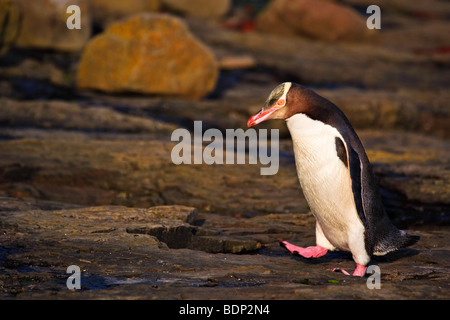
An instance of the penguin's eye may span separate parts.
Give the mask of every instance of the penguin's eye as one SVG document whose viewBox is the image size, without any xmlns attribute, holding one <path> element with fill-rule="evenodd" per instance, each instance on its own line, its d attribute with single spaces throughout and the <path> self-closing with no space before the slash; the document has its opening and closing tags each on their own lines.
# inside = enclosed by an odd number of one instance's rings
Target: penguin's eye
<svg viewBox="0 0 450 320">
<path fill-rule="evenodd" d="M 285 104 L 285 100 L 284 99 L 280 99 L 277 101 L 277 105 L 279 106 L 283 106 Z"/>
</svg>

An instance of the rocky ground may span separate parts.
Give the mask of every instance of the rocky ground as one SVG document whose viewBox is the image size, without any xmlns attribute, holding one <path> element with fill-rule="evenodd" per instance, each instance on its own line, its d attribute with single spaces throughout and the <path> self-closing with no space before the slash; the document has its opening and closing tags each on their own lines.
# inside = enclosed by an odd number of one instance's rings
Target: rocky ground
<svg viewBox="0 0 450 320">
<path fill-rule="evenodd" d="M 208 20 L 175 10 L 195 37 L 217 60 L 214 64 L 220 71 L 214 90 L 200 100 L 190 97 L 128 91 L 110 92 L 77 89 L 77 72 L 83 51 L 65 52 L 12 45 L 0 58 L 0 298 L 5 299 L 449 299 L 450 133 L 448 33 L 450 8 L 440 1 L 430 0 L 425 7 L 398 0 L 383 8 L 383 30 L 359 42 L 329 42 L 299 35 L 275 35 L 252 29 L 259 24 L 238 10 L 229 16 Z M 248 117 L 258 111 L 273 87 L 284 81 L 294 81 L 310 87 L 342 108 L 359 134 L 379 179 L 386 208 L 394 224 L 422 238 L 414 246 L 370 261 L 381 270 L 381 289 L 369 290 L 365 280 L 330 271 L 335 267 L 351 270 L 355 267 L 350 254 L 336 251 L 314 261 L 290 255 L 277 243 L 279 238 L 304 246 L 314 245 L 314 220 L 299 187 L 289 135 L 283 122 L 264 123 L 259 128 L 280 129 L 280 169 L 276 175 L 260 176 L 261 164 L 175 165 L 171 160 L 173 130 L 177 128 L 192 130 L 194 121 L 202 120 L 203 129 L 245 129 Z M 81 271 L 81 290 L 67 290 L 67 271 L 69 265 L 78 265 Z M 361 11 L 367 4 L 362 0 L 342 1 Z"/>
</svg>

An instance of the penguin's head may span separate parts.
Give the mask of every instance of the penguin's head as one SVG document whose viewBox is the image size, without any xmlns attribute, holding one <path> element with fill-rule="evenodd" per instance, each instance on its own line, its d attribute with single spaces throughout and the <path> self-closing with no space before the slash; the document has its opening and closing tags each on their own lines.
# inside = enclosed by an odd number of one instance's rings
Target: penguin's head
<svg viewBox="0 0 450 320">
<path fill-rule="evenodd" d="M 269 119 L 287 119 L 290 115 L 287 107 L 288 103 L 287 98 L 288 93 L 291 88 L 292 84 L 291 82 L 286 82 L 279 85 L 274 89 L 273 89 L 260 112 L 250 117 L 247 123 L 248 127 L 250 127 Z"/>
</svg>

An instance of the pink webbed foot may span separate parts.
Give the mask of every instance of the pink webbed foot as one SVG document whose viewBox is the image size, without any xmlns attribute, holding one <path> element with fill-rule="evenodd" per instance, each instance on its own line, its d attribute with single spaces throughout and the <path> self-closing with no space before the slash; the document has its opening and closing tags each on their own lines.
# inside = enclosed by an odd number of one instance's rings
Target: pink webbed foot
<svg viewBox="0 0 450 320">
<path fill-rule="evenodd" d="M 293 254 L 297 254 L 305 258 L 318 258 L 326 254 L 328 250 L 320 246 L 313 246 L 307 247 L 305 248 L 296 246 L 286 241 L 279 240 L 280 245 L 285 248 L 290 252 Z"/>
<path fill-rule="evenodd" d="M 362 277 L 365 275 L 367 267 L 359 264 L 357 264 L 356 268 L 353 273 L 352 276 L 355 276 Z M 340 272 L 339 271 L 346 275 L 350 275 L 350 273 L 345 270 L 339 268 L 335 268 L 331 270 L 334 271 Z"/>
</svg>

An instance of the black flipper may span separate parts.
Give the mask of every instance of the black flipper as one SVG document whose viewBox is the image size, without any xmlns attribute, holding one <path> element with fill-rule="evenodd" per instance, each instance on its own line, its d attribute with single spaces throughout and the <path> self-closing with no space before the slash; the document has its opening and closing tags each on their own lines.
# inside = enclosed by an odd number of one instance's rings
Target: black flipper
<svg viewBox="0 0 450 320">
<path fill-rule="evenodd" d="M 343 142 L 339 137 L 335 137 L 335 145 L 336 151 L 338 158 L 342 161 L 344 165 L 348 168 L 348 162 L 347 151 Z"/>
<path fill-rule="evenodd" d="M 364 210 L 363 193 L 362 178 L 362 170 L 361 166 L 362 166 L 360 159 L 357 153 L 349 146 L 347 153 L 348 153 L 349 170 L 351 179 L 352 186 L 351 184 L 355 204 L 358 215 L 363 224 L 367 229 L 367 219 L 366 214 Z"/>
</svg>

